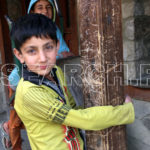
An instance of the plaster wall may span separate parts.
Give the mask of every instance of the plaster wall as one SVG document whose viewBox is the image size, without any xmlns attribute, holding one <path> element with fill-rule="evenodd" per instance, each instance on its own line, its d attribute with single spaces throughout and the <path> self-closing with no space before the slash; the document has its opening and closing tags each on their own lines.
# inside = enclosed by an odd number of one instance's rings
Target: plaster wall
<svg viewBox="0 0 150 150">
<path fill-rule="evenodd" d="M 131 81 L 134 80 L 134 84 L 137 86 L 143 86 L 136 82 L 136 81 L 140 80 L 144 80 L 148 79 L 149 75 L 150 75 L 148 71 L 150 68 L 150 17 L 150 1 L 148 0 L 122 0 L 122 14 L 123 42 L 123 49 L 125 68 L 125 83 L 128 84 L 132 84 Z M 146 83 L 145 86 L 149 86 Z"/>
</svg>

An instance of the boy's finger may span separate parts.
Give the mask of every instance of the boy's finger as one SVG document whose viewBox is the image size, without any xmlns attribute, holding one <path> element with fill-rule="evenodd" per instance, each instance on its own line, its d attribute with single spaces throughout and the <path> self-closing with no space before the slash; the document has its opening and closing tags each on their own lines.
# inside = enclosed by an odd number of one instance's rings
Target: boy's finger
<svg viewBox="0 0 150 150">
<path fill-rule="evenodd" d="M 126 103 L 132 102 L 132 100 L 130 96 L 126 96 L 125 100 L 125 104 Z"/>
</svg>

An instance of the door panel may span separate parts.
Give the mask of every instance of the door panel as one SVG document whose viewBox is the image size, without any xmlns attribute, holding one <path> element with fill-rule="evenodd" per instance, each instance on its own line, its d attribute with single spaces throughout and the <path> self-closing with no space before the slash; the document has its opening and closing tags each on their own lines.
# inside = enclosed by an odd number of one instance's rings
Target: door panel
<svg viewBox="0 0 150 150">
<path fill-rule="evenodd" d="M 8 25 L 4 17 L 4 15 L 7 15 L 8 13 L 7 8 L 7 4 L 6 0 L 0 0 L 0 13 L 1 29 L 1 33 L 0 37 L 1 36 L 0 38 L 3 40 L 1 42 L 0 40 L 0 45 L 3 45 L 5 55 L 1 56 L 6 58 L 2 58 L 5 62 L 6 63 L 12 63 L 13 61 L 11 46 L 10 38 L 9 34 L 9 30 Z"/>
<path fill-rule="evenodd" d="M 64 22 L 63 23 L 64 31 L 63 33 L 64 39 L 69 47 L 71 52 L 73 52 L 76 56 L 79 55 L 78 44 L 78 40 L 77 19 L 77 4 L 76 0 L 58 0 L 59 4 L 63 17 Z M 59 17 L 57 16 L 56 21 L 56 23 L 60 28 L 59 23 Z"/>
<path fill-rule="evenodd" d="M 0 69 L 1 71 L 1 67 L 5 64 L 5 58 L 4 49 L 4 45 L 2 33 L 2 29 L 1 18 L 0 21 Z"/>
</svg>

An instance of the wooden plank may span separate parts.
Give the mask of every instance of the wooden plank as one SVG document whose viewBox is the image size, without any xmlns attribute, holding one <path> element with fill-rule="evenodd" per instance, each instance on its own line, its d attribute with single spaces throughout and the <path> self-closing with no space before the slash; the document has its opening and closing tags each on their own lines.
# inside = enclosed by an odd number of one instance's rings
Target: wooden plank
<svg viewBox="0 0 150 150">
<path fill-rule="evenodd" d="M 11 47 L 11 43 L 10 38 L 8 25 L 4 17 L 4 15 L 8 14 L 7 7 L 7 1 L 5 0 L 0 0 L 0 18 L 1 22 L 2 34 L 3 41 L 4 51 L 5 49 L 4 53 L 8 55 L 5 55 L 5 63 L 12 63 L 13 61 L 13 56 Z"/>
<path fill-rule="evenodd" d="M 4 65 L 5 63 L 5 59 L 4 46 L 3 36 L 2 32 L 2 28 L 1 19 L 0 20 L 0 48 L 1 58 L 0 58 L 2 62 L 2 63 L 1 66 L 2 66 L 3 63 Z M 0 67 L 0 68 L 1 68 L 1 67 Z"/>
<path fill-rule="evenodd" d="M 150 102 L 150 89 L 145 88 L 141 88 L 132 86 L 128 85 L 130 86 L 125 86 L 124 90 L 125 94 L 127 94 L 133 98 L 138 99 L 136 100 L 141 100 L 145 101 Z"/>
<path fill-rule="evenodd" d="M 1 58 L 0 58 L 2 63 L 0 65 L 0 72 L 2 72 L 6 75 L 7 75 L 7 71 L 6 67 L 3 66 L 6 65 L 5 56 L 4 43 L 2 31 L 2 27 L 1 20 L 0 18 L 0 48 Z M 7 84 L 7 81 L 4 82 Z"/>
<path fill-rule="evenodd" d="M 27 11 L 26 10 L 26 1 L 22 0 L 21 0 L 20 4 L 21 2 L 22 11 L 22 15 L 25 15 Z"/>
<path fill-rule="evenodd" d="M 78 43 L 79 45 L 78 41 L 78 37 L 77 20 L 77 4 L 76 0 L 59 0 L 59 5 L 62 12 L 64 24 L 63 23 L 64 31 L 64 39 L 66 42 L 68 46 L 69 47 L 71 52 L 76 56 L 80 55 L 79 54 Z M 59 25 L 59 17 L 57 16 L 56 20 L 56 24 Z"/>
<path fill-rule="evenodd" d="M 0 21 L 0 48 L 1 58 L 0 58 L 2 63 L 0 65 L 0 75 L 2 75 L 2 71 L 4 76 L 6 75 L 7 77 L 7 70 L 5 66 L 4 68 L 5 62 L 6 64 L 5 57 L 4 44 L 2 31 L 2 27 L 1 18 Z M 0 76 L 0 78 L 2 81 L 0 81 L 0 84 L 2 84 L 2 83 L 6 85 L 8 84 L 8 82 L 6 78 L 5 78 L 2 80 L 2 76 Z M 8 90 L 7 86 L 4 86 L 5 91 L 6 95 L 6 100 L 8 104 L 8 99 L 7 94 L 8 96 Z"/>
<path fill-rule="evenodd" d="M 30 1 L 31 0 L 24 0 L 26 1 L 22 0 L 21 0 L 22 8 L 23 12 L 22 10 L 22 15 L 28 14 L 27 13 L 28 8 Z"/>
<path fill-rule="evenodd" d="M 84 96 L 85 100 L 85 107 L 95 106 L 100 105 L 116 105 L 124 103 L 124 89 L 122 85 L 123 81 L 123 69 L 122 65 L 123 59 L 122 36 L 121 11 L 121 0 L 80 0 L 78 2 L 79 26 L 80 38 L 81 60 L 82 65 L 83 69 L 82 77 L 84 86 L 83 91 Z M 126 150 L 125 130 L 125 126 L 118 126 L 101 131 L 93 132 L 90 131 L 86 132 L 87 150 Z M 120 82 L 115 81 L 114 78 L 119 78 Z"/>
</svg>

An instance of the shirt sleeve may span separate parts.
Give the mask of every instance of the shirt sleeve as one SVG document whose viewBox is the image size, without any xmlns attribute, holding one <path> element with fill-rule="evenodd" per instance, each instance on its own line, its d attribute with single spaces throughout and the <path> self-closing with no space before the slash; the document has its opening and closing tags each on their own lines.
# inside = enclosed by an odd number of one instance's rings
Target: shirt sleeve
<svg viewBox="0 0 150 150">
<path fill-rule="evenodd" d="M 59 100 L 58 101 L 58 96 L 54 96 L 52 93 L 48 92 L 47 91 L 47 90 L 40 87 L 35 87 L 33 88 L 29 88 L 27 92 L 24 94 L 23 101 L 24 109 L 29 113 L 27 114 L 31 114 L 38 118 L 41 118 L 41 120 L 46 121 L 52 121 L 56 123 L 60 123 L 61 124 L 65 119 L 68 113 L 71 108 Z"/>
<path fill-rule="evenodd" d="M 68 114 L 63 124 L 74 127 L 86 130 L 100 130 L 113 126 L 127 124 L 133 123 L 135 117 L 133 104 L 131 103 L 126 103 L 123 105 L 119 105 L 114 107 L 112 106 L 98 106 L 80 110 L 75 110 L 71 109 Z"/>
<path fill-rule="evenodd" d="M 132 123 L 134 120 L 134 109 L 132 103 L 128 103 L 114 107 L 112 106 L 101 106 L 93 107 L 85 109 L 80 109 L 78 110 L 72 109 L 67 105 L 58 100 L 55 96 L 53 96 L 50 92 L 48 93 L 45 89 L 36 87 L 38 88 L 30 88 L 26 93 L 24 96 L 24 107 L 27 111 L 33 115 L 46 121 L 51 121 L 56 123 L 63 124 L 69 126 L 86 130 L 99 130 L 107 128 L 112 126 L 126 124 Z"/>
</svg>

